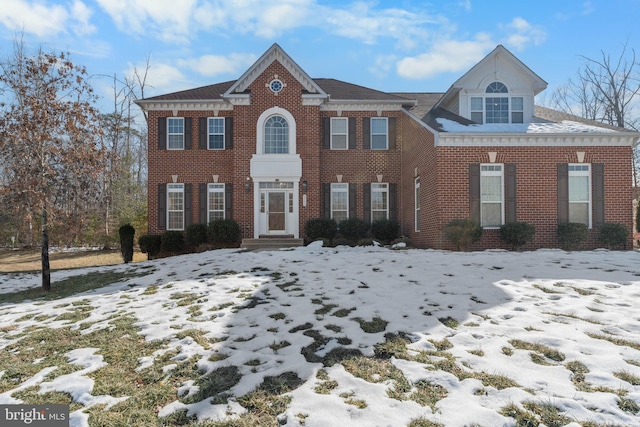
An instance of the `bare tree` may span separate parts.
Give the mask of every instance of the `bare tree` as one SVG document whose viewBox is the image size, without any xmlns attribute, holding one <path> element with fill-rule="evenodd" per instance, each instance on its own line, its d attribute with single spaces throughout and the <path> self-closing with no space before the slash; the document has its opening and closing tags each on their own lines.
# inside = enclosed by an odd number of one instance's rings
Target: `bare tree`
<svg viewBox="0 0 640 427">
<path fill-rule="evenodd" d="M 106 154 L 100 142 L 101 129 L 98 111 L 94 106 L 96 96 L 86 79 L 87 75 L 84 67 L 74 65 L 67 54 L 48 53 L 41 50 L 30 56 L 26 54 L 22 41 L 15 41 L 13 54 L 0 62 L 0 85 L 3 91 L 0 119 L 0 148 L 5 176 L 0 189 L 0 195 L 8 195 L 23 207 L 25 218 L 41 218 L 42 274 L 42 287 L 46 292 L 51 289 L 49 261 L 49 226 L 66 213 L 73 217 L 79 209 L 93 203 L 100 190 L 98 183 L 103 174 Z"/>
</svg>

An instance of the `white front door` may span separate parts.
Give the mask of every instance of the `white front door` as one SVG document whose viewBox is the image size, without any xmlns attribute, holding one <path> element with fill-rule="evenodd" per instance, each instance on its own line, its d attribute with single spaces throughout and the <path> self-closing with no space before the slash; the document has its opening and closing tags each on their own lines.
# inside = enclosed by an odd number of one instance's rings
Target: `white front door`
<svg viewBox="0 0 640 427">
<path fill-rule="evenodd" d="M 266 203 L 267 207 L 267 224 L 268 234 L 284 234 L 286 229 L 286 205 L 285 201 L 287 197 L 287 193 L 280 191 L 268 191 L 266 194 L 267 199 Z"/>
<path fill-rule="evenodd" d="M 257 216 L 257 237 L 268 235 L 298 235 L 298 215 L 296 191 L 298 183 L 275 181 L 273 182 L 259 182 L 257 192 L 257 203 L 258 207 Z"/>
</svg>

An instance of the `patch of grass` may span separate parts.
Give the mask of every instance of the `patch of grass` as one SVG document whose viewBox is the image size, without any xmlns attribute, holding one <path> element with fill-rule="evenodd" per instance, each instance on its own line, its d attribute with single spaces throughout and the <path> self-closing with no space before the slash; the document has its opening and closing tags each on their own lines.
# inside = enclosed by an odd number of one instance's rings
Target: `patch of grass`
<svg viewBox="0 0 640 427">
<path fill-rule="evenodd" d="M 36 300 L 49 301 L 64 298 L 91 290 L 97 289 L 133 278 L 145 276 L 150 273 L 149 271 L 143 272 L 133 270 L 121 272 L 110 271 L 102 272 L 95 272 L 74 276 L 68 277 L 59 281 L 53 281 L 50 292 L 46 292 L 39 288 L 33 288 L 25 290 L 2 294 L 2 301 L 5 303 L 19 303 L 28 300 Z"/>
<path fill-rule="evenodd" d="M 359 323 L 362 330 L 366 333 L 378 333 L 383 332 L 388 324 L 388 322 L 376 316 L 371 321 L 367 321 L 361 318 L 357 318 L 351 319 Z"/>
<path fill-rule="evenodd" d="M 406 359 L 410 359 L 407 352 L 407 345 L 411 342 L 404 333 L 394 334 L 389 333 L 385 335 L 385 342 L 378 344 L 374 347 L 374 353 L 377 358 L 388 359 L 394 357 Z"/>
<path fill-rule="evenodd" d="M 429 406 L 435 413 L 437 402 L 446 397 L 447 397 L 448 393 L 447 389 L 439 385 L 423 380 L 414 383 L 415 390 L 409 397 L 409 399 L 418 403 L 423 406 Z"/>
<path fill-rule="evenodd" d="M 584 296 L 587 296 L 596 294 L 595 290 L 579 288 L 574 286 L 570 287 L 577 293 Z"/>
<path fill-rule="evenodd" d="M 561 291 L 557 291 L 553 289 L 536 284 L 534 284 L 533 287 L 538 289 L 545 293 L 552 294 L 559 294 L 563 293 Z"/>
<path fill-rule="evenodd" d="M 608 334 L 604 334 L 586 333 L 590 337 L 596 339 L 604 340 L 612 343 L 619 346 L 624 346 L 632 348 L 640 351 L 640 343 L 619 338 L 613 335 Z"/>
<path fill-rule="evenodd" d="M 637 376 L 625 370 L 621 371 L 617 371 L 613 373 L 614 376 L 635 386 L 640 385 L 640 377 Z"/>
<path fill-rule="evenodd" d="M 437 351 L 444 351 L 449 349 L 453 347 L 453 345 L 446 337 L 439 341 L 433 340 L 429 340 L 435 347 Z"/>
<path fill-rule="evenodd" d="M 90 313 L 93 309 L 93 307 L 87 306 L 78 306 L 61 314 L 54 319 L 54 321 L 68 321 L 68 323 L 76 323 L 81 321 L 89 317 Z"/>
<path fill-rule="evenodd" d="M 236 366 L 226 366 L 217 369 L 205 376 L 199 378 L 195 383 L 199 388 L 196 393 L 181 401 L 186 404 L 195 403 L 208 398 L 213 398 L 212 403 L 227 403 L 228 394 L 219 395 L 224 392 L 229 390 L 239 382 L 242 376 Z"/>
<path fill-rule="evenodd" d="M 316 377 L 319 381 L 314 390 L 318 394 L 330 394 L 332 390 L 336 389 L 339 385 L 337 381 L 331 380 L 328 374 L 325 369 L 321 369 L 317 372 Z"/>
<path fill-rule="evenodd" d="M 313 313 L 316 315 L 324 315 L 328 313 L 335 308 L 339 306 L 335 304 L 325 304 L 327 305 L 323 305 L 320 309 L 318 309 Z"/>
<path fill-rule="evenodd" d="M 327 329 L 330 330 L 336 333 L 340 333 L 342 331 L 342 327 L 333 324 L 329 324 L 324 326 L 326 330 Z"/>
<path fill-rule="evenodd" d="M 274 352 L 276 352 L 281 349 L 287 347 L 291 345 L 292 344 L 287 341 L 282 341 L 280 342 L 274 343 L 269 346 Z"/>
<path fill-rule="evenodd" d="M 640 410 L 640 406 L 636 403 L 633 400 L 621 397 L 619 401 L 617 403 L 618 407 L 625 412 L 632 414 L 637 414 Z"/>
<path fill-rule="evenodd" d="M 484 351 L 481 349 L 477 349 L 473 350 L 468 350 L 469 353 L 477 356 L 482 357 L 485 355 Z"/>
<path fill-rule="evenodd" d="M 529 350 L 539 354 L 547 358 L 556 362 L 560 362 L 564 361 L 565 357 L 561 352 L 545 345 L 537 343 L 532 343 L 516 339 L 513 339 L 508 341 L 514 348 L 522 350 Z"/>
<path fill-rule="evenodd" d="M 631 359 L 628 359 L 624 361 L 631 365 L 640 367 L 640 361 Z"/>
<path fill-rule="evenodd" d="M 406 426 L 409 427 L 445 427 L 443 424 L 437 423 L 429 420 L 423 417 L 421 417 L 411 420 L 411 422 Z"/>
<path fill-rule="evenodd" d="M 209 349 L 211 346 L 210 340 L 206 337 L 207 331 L 200 329 L 186 329 L 180 331 L 176 333 L 176 338 L 180 340 L 185 339 L 183 338 L 189 337 L 193 339 L 194 341 L 205 349 Z"/>
<path fill-rule="evenodd" d="M 508 356 L 512 356 L 513 354 L 513 349 L 509 347 L 503 347 L 501 351 L 502 351 L 502 353 Z"/>
<path fill-rule="evenodd" d="M 588 392 L 592 391 L 590 384 L 585 381 L 585 376 L 590 370 L 580 361 L 575 360 L 564 363 L 564 365 L 568 370 L 572 372 L 571 379 L 575 386 L 578 391 Z"/>
<path fill-rule="evenodd" d="M 341 318 L 346 317 L 351 313 L 351 312 L 356 310 L 355 306 L 354 308 L 346 309 L 344 308 L 337 310 L 333 313 L 330 315 Z"/>
<path fill-rule="evenodd" d="M 269 315 L 269 317 L 275 320 L 282 320 L 286 318 L 286 316 L 284 313 L 278 312 L 280 313 L 277 313 Z"/>
<path fill-rule="evenodd" d="M 583 321 L 594 324 L 601 324 L 603 323 L 598 320 L 594 319 L 583 318 L 578 316 L 574 314 L 570 314 L 551 312 L 543 312 L 543 314 L 547 314 L 553 316 L 570 318 Z"/>
<path fill-rule="evenodd" d="M 456 329 L 459 325 L 459 322 L 451 317 L 447 317 L 445 318 L 439 318 L 438 320 L 445 326 L 452 329 Z"/>
<path fill-rule="evenodd" d="M 157 285 L 152 285 L 148 287 L 140 294 L 143 295 L 152 295 L 157 293 L 159 288 Z"/>
<path fill-rule="evenodd" d="M 289 330 L 289 333 L 294 333 L 305 330 L 311 329 L 313 326 L 314 325 L 309 322 L 308 322 L 301 325 L 295 327 Z"/>
</svg>

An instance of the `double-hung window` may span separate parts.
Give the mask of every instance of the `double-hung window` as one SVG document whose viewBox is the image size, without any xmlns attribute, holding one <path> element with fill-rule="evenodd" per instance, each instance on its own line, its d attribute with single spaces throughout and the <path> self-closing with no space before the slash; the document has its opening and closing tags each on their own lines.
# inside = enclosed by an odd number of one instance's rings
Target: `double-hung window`
<svg viewBox="0 0 640 427">
<path fill-rule="evenodd" d="M 372 117 L 370 122 L 371 134 L 371 150 L 388 150 L 388 118 L 384 117 Z"/>
<path fill-rule="evenodd" d="M 591 225 L 591 181 L 590 164 L 568 164 L 568 184 L 569 206 L 569 222 L 582 223 L 590 227 Z"/>
<path fill-rule="evenodd" d="M 225 184 L 209 183 L 208 186 L 208 222 L 225 218 Z"/>
<path fill-rule="evenodd" d="M 504 207 L 503 209 L 504 200 L 503 193 L 504 185 L 503 164 L 482 164 L 480 167 L 480 202 L 481 226 L 491 228 L 500 227 L 504 222 Z"/>
<path fill-rule="evenodd" d="M 342 221 L 348 218 L 349 207 L 348 204 L 348 184 L 344 183 L 331 183 L 331 218 L 338 222 Z"/>
<path fill-rule="evenodd" d="M 208 119 L 208 135 L 207 139 L 208 143 L 208 149 L 213 150 L 223 150 L 225 147 L 225 117 L 212 117 Z"/>
<path fill-rule="evenodd" d="M 386 220 L 389 218 L 389 185 L 386 183 L 371 183 L 371 221 Z"/>
<path fill-rule="evenodd" d="M 167 230 L 184 230 L 184 184 L 171 183 L 167 185 Z"/>
<path fill-rule="evenodd" d="M 168 140 L 167 149 L 179 150 L 184 149 L 184 118 L 180 117 L 168 117 L 167 120 L 167 142 Z"/>
<path fill-rule="evenodd" d="M 485 124 L 524 123 L 524 97 L 510 97 L 508 89 L 503 83 L 497 82 L 493 82 L 487 86 L 484 97 L 470 97 L 470 119 L 479 124 Z"/>
<path fill-rule="evenodd" d="M 348 148 L 348 118 L 344 117 L 331 117 L 331 149 L 340 150 L 344 150 Z"/>
</svg>

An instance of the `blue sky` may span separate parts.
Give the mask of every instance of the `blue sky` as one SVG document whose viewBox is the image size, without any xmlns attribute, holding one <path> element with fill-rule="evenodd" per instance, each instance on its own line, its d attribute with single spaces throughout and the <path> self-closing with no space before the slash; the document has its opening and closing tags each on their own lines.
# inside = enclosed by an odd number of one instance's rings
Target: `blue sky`
<svg viewBox="0 0 640 427">
<path fill-rule="evenodd" d="M 74 62 L 86 66 L 90 74 L 126 76 L 136 67 L 143 70 L 146 58 L 150 56 L 147 96 L 236 79 L 273 43 L 277 43 L 312 77 L 334 78 L 384 91 L 442 92 L 498 44 L 502 44 L 550 84 L 547 93 L 572 78 L 583 63 L 581 56 L 600 59 L 602 50 L 617 59 L 626 41 L 629 49 L 640 48 L 640 0 L 448 0 L 418 1 L 228 0 L 2 0 L 0 11 L 0 56 L 5 57 L 11 52 L 15 36 L 22 34 L 28 48 L 71 52 Z M 106 97 L 110 96 L 108 79 L 96 77 L 93 85 Z"/>
</svg>

